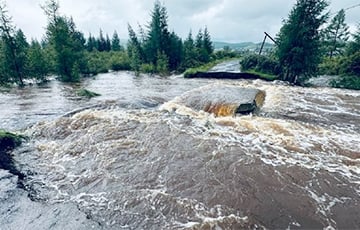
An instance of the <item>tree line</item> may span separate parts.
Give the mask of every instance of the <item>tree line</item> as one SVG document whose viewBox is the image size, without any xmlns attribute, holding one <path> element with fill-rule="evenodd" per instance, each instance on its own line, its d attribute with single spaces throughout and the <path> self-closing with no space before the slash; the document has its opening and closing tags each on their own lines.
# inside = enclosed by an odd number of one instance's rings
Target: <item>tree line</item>
<svg viewBox="0 0 360 230">
<path fill-rule="evenodd" d="M 77 28 L 72 18 L 59 14 L 59 4 L 57 0 L 47 0 L 42 7 L 48 19 L 44 39 L 40 42 L 33 40 L 29 43 L 21 29 L 16 29 L 6 9 L 6 4 L 0 4 L 0 84 L 15 83 L 21 86 L 27 78 L 45 81 L 49 75 L 56 75 L 60 80 L 68 82 L 78 81 L 83 76 L 106 72 L 110 70 L 132 70 L 136 72 L 157 73 L 161 75 L 167 75 L 172 72 L 182 72 L 186 69 L 199 66 L 218 58 L 233 57 L 232 52 L 224 50 L 215 54 L 209 31 L 206 27 L 200 30 L 194 36 L 191 30 L 184 41 L 173 31 L 168 28 L 168 17 L 166 8 L 157 0 L 151 13 L 151 19 L 148 25 L 138 27 L 136 31 L 128 24 L 129 40 L 126 47 L 122 46 L 118 35 L 115 30 L 111 38 L 100 30 L 97 37 L 90 34 L 87 38 Z M 349 34 L 349 28 L 345 22 L 345 10 L 341 10 L 333 16 L 326 12 L 329 2 L 325 0 L 297 0 L 276 37 L 276 47 L 275 51 L 266 56 L 253 55 L 241 58 L 242 70 L 254 69 L 257 71 L 278 76 L 279 79 L 303 86 L 306 80 L 319 74 L 338 75 L 343 77 L 332 83 L 336 86 L 352 88 L 360 88 L 360 24 L 355 34 Z"/>
<path fill-rule="evenodd" d="M 151 22 L 144 28 L 140 26 L 137 34 L 130 25 L 128 26 L 129 36 L 127 47 L 123 47 L 120 43 L 120 39 L 116 30 L 110 39 L 108 34 L 104 34 L 101 29 L 97 37 L 90 34 L 87 38 L 77 29 L 73 19 L 59 13 L 60 6 L 57 0 L 47 0 L 42 8 L 47 18 L 46 34 L 41 42 L 33 38 L 29 44 L 22 30 L 15 27 L 4 3 L 0 5 L 0 84 L 15 83 L 21 86 L 24 85 L 24 79 L 35 79 L 39 81 L 46 81 L 48 75 L 56 75 L 61 81 L 70 82 L 76 82 L 83 76 L 95 74 L 112 70 L 132 70 L 137 72 L 157 73 L 166 75 L 174 71 L 180 72 L 190 67 L 194 67 L 208 62 L 214 58 L 213 53 L 214 51 L 209 31 L 206 27 L 198 32 L 194 39 L 191 32 L 184 41 L 174 32 L 168 29 L 168 18 L 166 8 L 156 0 L 151 15 Z"/>
<path fill-rule="evenodd" d="M 297 0 L 297 1 L 276 37 L 276 47 L 274 52 L 267 56 L 251 55 L 244 58 L 241 63 L 244 70 L 254 69 L 258 71 L 279 76 L 280 79 L 299 85 L 304 85 L 307 79 L 321 74 L 326 75 L 341 75 L 341 78 L 332 82 L 333 85 L 342 87 L 360 89 L 360 24 L 355 34 L 350 35 L 349 28 L 345 21 L 345 10 L 343 9 L 337 12 L 333 17 L 325 10 L 329 6 L 329 2 L 325 0 Z"/>
<path fill-rule="evenodd" d="M 168 18 L 166 8 L 156 1 L 154 5 L 154 9 L 151 13 L 151 20 L 146 33 L 143 27 L 139 26 L 139 34 L 136 34 L 133 28 L 129 24 L 128 27 L 129 34 L 128 55 L 132 61 L 131 66 L 134 71 L 157 72 L 163 74 L 168 74 L 169 71 L 184 71 L 185 69 L 193 67 L 209 62 L 214 51 L 210 35 L 208 30 L 205 26 L 204 30 L 199 30 L 194 40 L 191 30 L 184 42 L 181 39 L 175 32 L 169 32 L 167 20 Z"/>
</svg>

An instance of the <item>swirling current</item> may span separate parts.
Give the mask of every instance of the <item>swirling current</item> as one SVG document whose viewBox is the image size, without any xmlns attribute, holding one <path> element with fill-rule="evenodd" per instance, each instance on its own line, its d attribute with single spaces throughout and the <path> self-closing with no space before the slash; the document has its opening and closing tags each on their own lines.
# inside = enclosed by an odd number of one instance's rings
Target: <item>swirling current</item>
<svg viewBox="0 0 360 230">
<path fill-rule="evenodd" d="M 355 229 L 360 227 L 360 92 L 322 87 L 316 88 L 305 88 L 292 86 L 279 82 L 235 80 L 184 79 L 180 75 L 166 78 L 143 76 L 137 77 L 127 71 L 100 75 L 76 85 L 63 84 L 53 81 L 44 86 L 34 86 L 23 89 L 14 89 L 0 94 L 0 115 L 2 127 L 28 136 L 29 140 L 11 153 L 15 166 L 24 176 L 19 187 L 17 177 L 6 170 L 0 169 L 0 229 Z M 191 107 L 186 103 L 190 97 L 198 94 L 206 100 L 213 100 L 212 93 L 219 87 L 229 87 L 240 90 L 246 88 L 257 89 L 263 92 L 261 109 L 251 114 L 219 116 Z M 94 99 L 83 99 L 76 96 L 75 92 L 78 87 L 85 87 L 102 95 Z M 216 100 L 227 97 L 230 91 L 216 94 Z"/>
</svg>

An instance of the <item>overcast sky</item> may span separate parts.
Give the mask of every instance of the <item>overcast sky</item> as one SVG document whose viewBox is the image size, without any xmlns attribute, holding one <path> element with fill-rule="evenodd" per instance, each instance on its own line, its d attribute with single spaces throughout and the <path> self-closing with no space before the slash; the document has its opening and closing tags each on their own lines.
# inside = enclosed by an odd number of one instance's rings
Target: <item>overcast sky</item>
<svg viewBox="0 0 360 230">
<path fill-rule="evenodd" d="M 175 31 L 180 37 L 185 37 L 191 28 L 194 34 L 201 28 L 207 26 L 213 41 L 240 42 L 250 41 L 257 42 L 263 40 L 263 32 L 265 31 L 272 35 L 276 35 L 282 24 L 282 20 L 287 18 L 289 11 L 297 0 L 160 0 L 167 8 L 169 19 L 169 29 Z M 145 25 L 150 19 L 150 11 L 153 9 L 154 0 L 59 0 L 61 14 L 73 17 L 78 29 L 82 31 L 86 37 L 91 33 L 97 36 L 100 28 L 111 36 L 114 30 L 117 31 L 121 39 L 128 39 L 127 24 L 130 23 L 136 30 L 138 24 Z M 33 38 L 41 39 L 47 22 L 40 5 L 44 4 L 45 0 L 6 0 L 9 13 L 13 18 L 15 25 L 23 30 L 28 39 Z M 332 0 L 328 10 L 335 12 L 342 8 L 347 8 L 355 5 L 360 4 L 360 0 Z M 360 7 L 346 11 L 346 20 L 353 31 L 360 22 Z"/>
</svg>

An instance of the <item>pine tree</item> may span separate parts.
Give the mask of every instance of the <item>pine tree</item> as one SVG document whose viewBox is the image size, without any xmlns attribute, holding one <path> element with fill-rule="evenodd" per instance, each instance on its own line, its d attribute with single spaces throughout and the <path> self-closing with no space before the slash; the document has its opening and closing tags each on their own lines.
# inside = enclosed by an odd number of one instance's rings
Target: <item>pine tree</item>
<svg viewBox="0 0 360 230">
<path fill-rule="evenodd" d="M 185 39 L 183 47 L 184 47 L 184 54 L 183 65 L 182 63 L 183 69 L 185 69 L 190 68 L 196 66 L 198 63 L 196 56 L 196 48 L 194 42 L 193 35 L 192 37 L 192 32 L 190 31 L 186 39 Z"/>
<path fill-rule="evenodd" d="M 166 60 L 163 57 L 165 54 L 167 60 L 169 60 L 169 56 L 171 51 L 171 47 L 170 34 L 168 30 L 168 26 L 167 19 L 168 19 L 167 12 L 165 7 L 161 5 L 159 1 L 155 1 L 154 7 L 151 16 L 151 21 L 148 27 L 148 32 L 144 42 L 144 52 L 145 56 L 144 59 L 149 63 L 156 67 L 158 59 L 158 57 L 162 57 L 162 60 Z"/>
<path fill-rule="evenodd" d="M 277 56 L 283 69 L 282 70 L 282 74 L 283 80 L 288 81 L 292 83 L 299 84 L 307 78 L 316 74 L 318 65 L 320 61 L 320 40 L 319 27 L 326 21 L 327 15 L 322 13 L 328 5 L 327 1 L 323 0 L 298 0 L 291 11 L 287 20 L 286 19 L 277 37 L 277 42 L 278 46 L 277 51 Z"/>
<path fill-rule="evenodd" d="M 99 34 L 99 38 L 97 40 L 97 49 L 99 52 L 103 52 L 106 51 L 106 39 L 104 37 L 103 32 L 100 28 Z"/>
<path fill-rule="evenodd" d="M 111 41 L 108 34 L 106 34 L 105 45 L 105 51 L 109 52 L 110 50 L 111 52 Z"/>
<path fill-rule="evenodd" d="M 176 32 L 172 32 L 170 35 L 170 45 L 168 53 L 168 58 L 169 64 L 168 62 L 169 68 L 170 70 L 174 70 L 178 69 L 183 59 L 183 44 L 181 38 L 174 33 Z"/>
<path fill-rule="evenodd" d="M 25 67 L 26 57 L 25 53 L 26 45 L 26 39 L 24 35 L 21 30 L 16 31 L 15 27 L 12 23 L 11 17 L 7 15 L 6 4 L 0 4 L 0 28 L 2 44 L 1 48 L 4 55 L 3 58 L 3 75 L 2 79 L 6 81 L 10 81 L 14 80 L 21 86 L 25 85 L 24 84 L 23 80 L 25 76 Z"/>
<path fill-rule="evenodd" d="M 197 34 L 195 40 L 195 47 L 200 50 L 201 48 L 202 50 L 203 44 L 203 33 L 201 29 L 200 29 Z"/>
<path fill-rule="evenodd" d="M 348 56 L 354 54 L 358 52 L 360 52 L 360 24 L 358 24 L 357 29 L 357 30 L 353 35 L 352 33 L 353 41 L 351 41 L 346 49 L 346 52 Z"/>
<path fill-rule="evenodd" d="M 140 69 L 140 65 L 142 64 L 144 60 L 144 56 L 143 51 L 141 45 L 136 35 L 136 34 L 130 25 L 128 25 L 129 39 L 127 50 L 130 61 L 131 68 L 137 73 L 138 73 Z"/>
<path fill-rule="evenodd" d="M 327 55 L 331 58 L 335 55 L 339 55 L 343 54 L 343 51 L 346 45 L 346 43 L 349 38 L 349 27 L 345 22 L 345 12 L 342 8 L 335 16 L 331 21 L 331 22 L 328 26 L 323 32 L 324 39 L 323 44 L 326 54 Z"/>
<path fill-rule="evenodd" d="M 214 48 L 212 43 L 210 34 L 207 28 L 208 27 L 205 27 L 203 35 L 203 47 L 207 52 L 210 56 L 214 51 Z"/>
<path fill-rule="evenodd" d="M 145 41 L 144 48 L 146 56 L 145 58 L 147 62 L 151 63 L 156 66 L 157 62 L 158 53 L 162 51 L 162 43 L 164 39 L 162 38 L 161 31 L 161 5 L 159 1 L 155 1 L 154 8 L 151 14 L 151 21 L 149 25 L 148 24 L 148 29 L 149 31 Z"/>
<path fill-rule="evenodd" d="M 89 36 L 86 42 L 86 47 L 87 51 L 91 52 L 95 49 L 97 49 L 97 42 L 95 38 L 90 34 L 89 35 Z"/>
<path fill-rule="evenodd" d="M 49 73 L 49 69 L 47 61 L 46 54 L 40 43 L 36 40 L 32 40 L 30 46 L 28 50 L 28 61 L 27 65 L 29 70 L 29 76 L 34 78 L 42 82 L 46 81 L 46 77 Z"/>
<path fill-rule="evenodd" d="M 353 35 L 353 41 L 351 41 L 347 49 L 347 60 L 346 73 L 352 75 L 354 75 L 360 77 L 360 23 L 357 28 L 357 30 Z"/>
<path fill-rule="evenodd" d="M 3 41 L 0 37 L 0 86 L 8 83 L 8 77 L 6 73 L 5 64 L 5 58 L 4 47 Z"/>
<path fill-rule="evenodd" d="M 48 42 L 53 52 L 54 59 L 54 68 L 55 72 L 60 78 L 60 80 L 68 82 L 78 81 L 80 76 L 73 71 L 75 67 L 84 65 L 84 39 L 81 33 L 76 30 L 73 20 L 59 15 L 59 3 L 55 0 L 49 0 L 43 8 L 45 13 L 48 17 L 48 23 L 46 33 Z"/>
<path fill-rule="evenodd" d="M 23 32 L 20 28 L 19 30 L 16 31 L 15 38 L 16 49 L 15 50 L 17 61 L 19 71 L 20 71 L 25 78 L 28 73 L 28 71 L 26 67 L 27 59 L 27 54 L 29 46 L 29 45 Z"/>
<path fill-rule="evenodd" d="M 121 51 L 121 49 L 120 40 L 118 35 L 116 31 L 115 30 L 112 37 L 111 46 L 111 50 L 116 51 Z"/>
<path fill-rule="evenodd" d="M 209 62 L 212 54 L 214 50 L 211 39 L 211 37 L 207 28 L 208 27 L 205 27 L 203 35 L 202 54 L 203 52 L 204 58 L 203 56 L 204 62 Z"/>
</svg>

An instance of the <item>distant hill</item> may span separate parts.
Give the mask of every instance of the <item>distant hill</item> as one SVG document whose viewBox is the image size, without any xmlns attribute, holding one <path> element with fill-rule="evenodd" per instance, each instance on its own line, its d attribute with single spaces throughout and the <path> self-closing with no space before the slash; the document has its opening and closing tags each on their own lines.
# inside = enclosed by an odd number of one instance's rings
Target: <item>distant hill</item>
<svg viewBox="0 0 360 230">
<path fill-rule="evenodd" d="M 217 50 L 222 49 L 226 46 L 233 50 L 237 50 L 242 51 L 247 50 L 252 51 L 259 50 L 261 46 L 261 43 L 247 42 L 236 43 L 218 42 L 213 42 L 214 48 Z M 269 43 L 265 43 L 264 48 L 265 49 L 270 49 L 274 47 L 274 44 Z"/>
<path fill-rule="evenodd" d="M 248 42 L 234 43 L 223 42 L 215 41 L 213 43 L 215 50 L 219 50 L 225 48 L 223 47 L 228 46 L 231 50 L 244 51 L 256 51 L 260 49 L 261 45 L 261 43 Z M 265 43 L 264 48 L 264 50 L 268 50 L 274 48 L 274 44 L 272 43 Z M 127 46 L 128 39 L 120 39 L 120 44 L 125 47 Z"/>
</svg>

